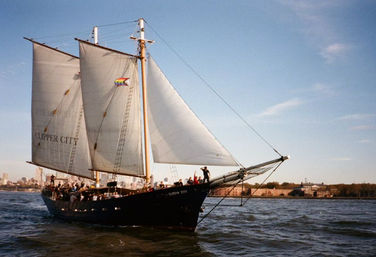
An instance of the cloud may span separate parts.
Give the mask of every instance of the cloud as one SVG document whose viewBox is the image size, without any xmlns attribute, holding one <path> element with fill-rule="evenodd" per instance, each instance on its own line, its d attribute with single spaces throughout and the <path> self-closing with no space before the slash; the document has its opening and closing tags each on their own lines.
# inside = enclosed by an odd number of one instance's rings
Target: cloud
<svg viewBox="0 0 376 257">
<path fill-rule="evenodd" d="M 325 83 L 317 82 L 318 83 L 314 83 L 312 86 L 308 87 L 301 87 L 297 89 L 292 90 L 292 93 L 299 94 L 306 94 L 308 93 L 311 98 L 314 94 L 314 96 L 319 97 L 323 96 L 327 97 L 334 96 L 338 93 L 333 86 L 329 85 Z"/>
<path fill-rule="evenodd" d="M 367 139 L 362 139 L 358 141 L 358 143 L 365 144 L 371 143 L 371 140 Z"/>
<path fill-rule="evenodd" d="M 0 72 L 0 78 L 4 79 L 8 79 L 9 77 L 13 77 L 17 75 L 18 74 L 20 69 L 26 65 L 26 63 L 22 61 L 22 62 L 17 63 L 15 64 L 11 64 L 7 66 L 6 66 L 4 70 Z"/>
<path fill-rule="evenodd" d="M 291 9 L 295 14 L 302 22 L 303 28 L 302 32 L 306 35 L 308 40 L 315 43 L 329 43 L 327 42 L 323 42 L 323 40 L 334 40 L 337 32 L 330 21 L 330 17 L 325 15 L 327 11 L 333 8 L 338 8 L 339 3 L 335 1 L 320 0 L 308 1 L 282 0 L 281 3 Z"/>
<path fill-rule="evenodd" d="M 350 128 L 350 130 L 356 131 L 363 130 L 361 131 L 366 130 L 375 130 L 376 128 L 376 126 L 374 125 L 358 125 L 360 126 L 355 126 Z"/>
<path fill-rule="evenodd" d="M 351 161 L 351 158 L 347 157 L 335 157 L 330 160 L 334 161 Z"/>
<path fill-rule="evenodd" d="M 321 83 L 315 83 L 312 87 L 312 91 L 320 93 L 327 95 L 334 95 L 335 92 L 334 91 L 331 87 L 325 84 Z"/>
<path fill-rule="evenodd" d="M 347 115 L 337 118 L 337 120 L 366 120 L 372 118 L 376 116 L 376 114 L 351 114 Z"/>
<path fill-rule="evenodd" d="M 335 60 L 344 56 L 350 48 L 349 46 L 341 43 L 333 43 L 335 44 L 331 44 L 325 47 L 321 50 L 320 55 L 325 59 L 327 63 L 331 63 L 335 61 Z"/>
<path fill-rule="evenodd" d="M 280 3 L 290 8 L 301 21 L 302 27 L 302 33 L 306 35 L 306 39 L 316 48 L 318 49 L 318 54 L 324 58 L 327 63 L 333 63 L 333 62 L 346 54 L 350 48 L 350 45 L 343 43 L 343 35 L 341 35 L 342 28 L 338 27 L 334 18 L 333 20 L 333 13 L 336 12 L 341 11 L 341 8 L 346 8 L 346 1 L 334 0 L 330 1 L 324 0 L 307 1 L 281 0 Z"/>
<path fill-rule="evenodd" d="M 289 109 L 291 109 L 304 103 L 299 99 L 297 98 L 293 99 L 291 99 L 287 101 L 274 105 L 268 108 L 264 111 L 258 115 L 259 117 L 266 116 L 278 115 L 280 113 Z"/>
</svg>

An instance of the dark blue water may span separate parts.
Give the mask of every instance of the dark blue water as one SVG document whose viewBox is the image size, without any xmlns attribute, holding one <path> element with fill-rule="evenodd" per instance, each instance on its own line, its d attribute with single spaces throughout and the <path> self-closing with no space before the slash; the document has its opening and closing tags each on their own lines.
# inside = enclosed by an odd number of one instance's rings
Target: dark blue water
<svg viewBox="0 0 376 257">
<path fill-rule="evenodd" d="M 376 200 L 319 200 L 297 199 L 250 199 L 245 207 L 229 206 L 220 206 L 198 226 L 195 233 L 180 232 L 138 227 L 113 227 L 76 223 L 63 222 L 50 216 L 38 193 L 0 192 L 0 256 L 288 256 L 376 256 Z M 220 199 L 208 198 L 204 203 L 206 212 Z M 239 199 L 229 199 L 222 202 L 227 205 L 239 205 Z"/>
</svg>

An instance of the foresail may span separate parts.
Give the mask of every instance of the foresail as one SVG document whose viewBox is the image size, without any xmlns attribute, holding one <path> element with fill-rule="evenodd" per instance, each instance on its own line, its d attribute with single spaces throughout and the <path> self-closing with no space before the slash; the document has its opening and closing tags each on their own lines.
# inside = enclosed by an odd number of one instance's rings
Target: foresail
<svg viewBox="0 0 376 257">
<path fill-rule="evenodd" d="M 91 163 L 88 146 L 84 116 L 82 105 L 82 98 L 79 73 L 80 73 L 79 60 L 78 58 L 33 41 L 33 72 L 32 105 L 32 162 L 37 165 L 79 176 L 93 179 L 93 173 L 91 170 Z"/>
<path fill-rule="evenodd" d="M 140 109 L 140 104 L 138 75 L 137 58 L 106 48 L 95 45 L 84 41 L 80 41 L 80 59 L 82 91 L 89 146 L 93 165 L 93 169 L 101 171 L 127 175 L 140 176 L 144 176 L 143 166 Z"/>
<path fill-rule="evenodd" d="M 208 165 L 237 166 L 236 162 L 229 152 L 221 145 L 185 103 L 172 86 L 152 58 L 148 59 L 147 93 L 148 103 L 148 112 L 149 128 L 152 146 L 153 158 L 155 162 L 162 163 L 188 164 L 197 165 Z"/>
</svg>

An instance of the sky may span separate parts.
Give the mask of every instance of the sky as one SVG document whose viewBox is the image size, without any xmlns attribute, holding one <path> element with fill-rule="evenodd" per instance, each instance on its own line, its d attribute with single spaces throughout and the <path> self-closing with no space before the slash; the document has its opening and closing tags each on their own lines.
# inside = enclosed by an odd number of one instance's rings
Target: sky
<svg viewBox="0 0 376 257">
<path fill-rule="evenodd" d="M 93 26 L 99 26 L 99 44 L 130 53 L 136 53 L 135 43 L 128 38 L 136 31 L 136 23 L 130 22 L 142 17 L 147 21 L 146 37 L 156 42 L 147 48 L 181 96 L 233 156 L 245 166 L 278 158 L 274 151 L 253 132 L 182 62 L 181 57 L 273 146 L 284 155 L 292 156 L 271 176 L 270 181 L 299 183 L 303 181 L 332 184 L 337 183 L 376 183 L 375 161 L 376 149 L 376 1 L 359 1 L 343 0 L 323 1 L 250 1 L 246 0 L 230 1 L 219 0 L 213 1 L 192 0 L 188 1 L 163 0 L 143 1 L 80 1 L 2 0 L 0 4 L 0 24 L 2 28 L 0 47 L 0 173 L 8 173 L 11 180 L 34 176 L 35 167 L 25 162 L 31 160 L 31 111 L 32 45 L 22 37 L 29 37 L 78 56 L 78 44 L 73 38 L 89 39 Z M 170 167 L 153 164 L 153 172 L 158 180 L 171 173 Z M 179 177 L 190 177 L 198 167 L 177 167 Z M 210 167 L 214 176 L 230 169 Z M 266 176 L 251 181 L 260 183 Z"/>
</svg>

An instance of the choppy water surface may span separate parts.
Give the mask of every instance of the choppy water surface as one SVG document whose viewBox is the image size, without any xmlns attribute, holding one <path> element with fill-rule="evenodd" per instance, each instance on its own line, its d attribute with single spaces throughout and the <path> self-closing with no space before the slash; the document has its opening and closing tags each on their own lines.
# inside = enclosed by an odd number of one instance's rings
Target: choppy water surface
<svg viewBox="0 0 376 257">
<path fill-rule="evenodd" d="M 376 200 L 319 200 L 297 199 L 250 199 L 244 207 L 238 207 L 240 199 L 226 199 L 223 203 L 227 206 L 221 206 L 214 210 L 197 228 L 195 233 L 180 232 L 138 227 L 113 227 L 76 223 L 63 222 L 50 216 L 38 193 L 0 192 L 0 256 L 192 256 L 281 256 L 285 255 L 298 256 L 376 256 Z M 208 197 L 204 204 L 206 213 L 220 199 Z"/>
</svg>

